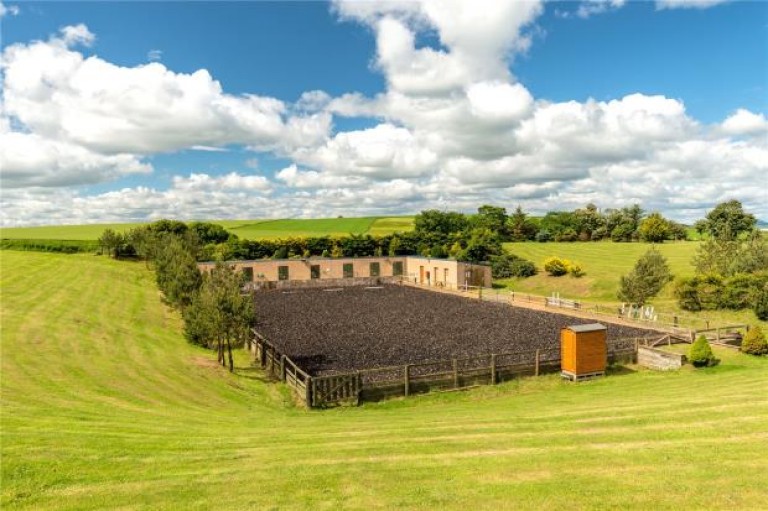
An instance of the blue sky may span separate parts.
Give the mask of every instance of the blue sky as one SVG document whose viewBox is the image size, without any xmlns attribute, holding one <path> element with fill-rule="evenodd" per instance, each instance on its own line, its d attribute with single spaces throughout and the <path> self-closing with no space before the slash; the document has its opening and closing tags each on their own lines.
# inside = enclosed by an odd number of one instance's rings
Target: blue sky
<svg viewBox="0 0 768 511">
<path fill-rule="evenodd" d="M 761 2 L 592 0 L 585 2 L 497 2 L 480 14 L 467 2 L 360 3 L 356 2 L 5 2 L 2 7 L 3 103 L 0 118 L 3 224 L 83 223 L 161 218 L 260 218 L 413 213 L 431 207 L 471 210 L 486 202 L 538 212 L 595 202 L 604 208 L 638 203 L 682 221 L 694 220 L 719 201 L 737 198 L 763 218 L 768 218 L 766 175 L 768 168 L 768 4 Z"/>
</svg>

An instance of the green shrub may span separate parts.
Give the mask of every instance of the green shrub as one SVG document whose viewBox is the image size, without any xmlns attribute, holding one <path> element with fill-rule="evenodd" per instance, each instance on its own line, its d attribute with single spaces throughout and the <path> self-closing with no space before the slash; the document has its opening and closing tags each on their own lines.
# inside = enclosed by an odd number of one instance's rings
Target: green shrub
<svg viewBox="0 0 768 511">
<path fill-rule="evenodd" d="M 537 270 L 533 262 L 523 259 L 519 259 L 510 264 L 510 271 L 511 275 L 516 277 L 525 278 L 530 277 L 536 275 Z"/>
<path fill-rule="evenodd" d="M 699 280 L 698 289 L 699 300 L 704 310 L 715 310 L 719 308 L 722 300 L 722 296 L 724 288 L 724 280 L 719 274 L 706 274 L 698 277 Z"/>
<path fill-rule="evenodd" d="M 684 310 L 691 311 L 698 311 L 703 310 L 698 295 L 697 282 L 698 284 L 697 278 L 680 278 L 675 283 L 674 290 L 674 294 L 678 301 L 679 306 Z"/>
<path fill-rule="evenodd" d="M 709 367 L 717 365 L 720 361 L 714 355 L 706 336 L 700 335 L 692 344 L 689 351 L 689 361 L 696 367 Z"/>
<path fill-rule="evenodd" d="M 612 241 L 617 242 L 626 242 L 631 241 L 635 233 L 635 227 L 631 223 L 625 222 L 618 225 L 611 231 L 610 236 Z"/>
<path fill-rule="evenodd" d="M 768 354 L 768 342 L 759 326 L 754 326 L 747 332 L 742 341 L 741 348 L 741 352 L 753 355 L 764 355 Z"/>
<path fill-rule="evenodd" d="M 505 252 L 500 255 L 491 257 L 491 266 L 493 278 L 503 278 L 518 277 L 523 278 L 535 275 L 537 271 L 535 266 L 532 262 L 510 253 Z"/>
<path fill-rule="evenodd" d="M 435 245 L 431 247 L 429 254 L 431 258 L 447 258 L 449 254 L 447 249 L 442 245 Z"/>
<path fill-rule="evenodd" d="M 566 260 L 563 262 L 565 262 L 568 272 L 572 277 L 579 278 L 585 275 L 585 273 L 579 263 Z"/>
<path fill-rule="evenodd" d="M 740 310 L 749 307 L 754 301 L 754 296 L 760 280 L 760 276 L 749 274 L 739 274 L 725 281 L 720 298 L 720 307 L 733 310 Z"/>
<path fill-rule="evenodd" d="M 544 268 L 547 273 L 553 276 L 560 276 L 565 275 L 568 271 L 568 261 L 557 257 L 551 257 L 544 261 Z"/>
<path fill-rule="evenodd" d="M 738 310 L 757 307 L 755 311 L 764 310 L 762 320 L 768 319 L 768 297 L 761 298 L 764 294 L 768 294 L 765 290 L 768 283 L 768 273 L 763 272 L 752 274 L 738 274 L 728 278 L 724 278 L 716 274 L 707 274 L 685 279 L 681 279 L 676 282 L 674 290 L 675 295 L 681 308 L 693 311 L 704 310 L 727 309 Z M 761 310 L 758 304 L 763 304 Z"/>
<path fill-rule="evenodd" d="M 574 229 L 570 228 L 566 228 L 555 236 L 555 241 L 560 242 L 574 242 L 578 240 L 578 233 Z"/>
<path fill-rule="evenodd" d="M 768 286 L 757 293 L 753 309 L 757 318 L 763 321 L 768 321 Z"/>
<path fill-rule="evenodd" d="M 539 231 L 538 231 L 535 237 L 536 241 L 541 242 L 548 242 L 552 240 L 552 236 L 550 232 L 548 230 L 544 229 Z"/>
</svg>

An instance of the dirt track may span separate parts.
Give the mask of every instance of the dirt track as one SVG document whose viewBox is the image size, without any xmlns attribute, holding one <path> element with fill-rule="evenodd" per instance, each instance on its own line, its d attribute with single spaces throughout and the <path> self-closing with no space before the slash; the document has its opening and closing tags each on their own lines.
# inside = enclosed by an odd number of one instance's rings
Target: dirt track
<svg viewBox="0 0 768 511">
<path fill-rule="evenodd" d="M 393 285 L 375 289 L 350 287 L 339 290 L 303 289 L 286 291 L 276 290 L 257 293 L 254 298 L 258 317 L 256 329 L 312 375 L 329 371 L 361 369 L 459 357 L 558 347 L 560 328 L 570 325 L 590 323 L 594 320 L 468 299 L 461 297 Z M 604 322 L 608 327 L 608 339 L 651 336 L 657 332 Z"/>
</svg>

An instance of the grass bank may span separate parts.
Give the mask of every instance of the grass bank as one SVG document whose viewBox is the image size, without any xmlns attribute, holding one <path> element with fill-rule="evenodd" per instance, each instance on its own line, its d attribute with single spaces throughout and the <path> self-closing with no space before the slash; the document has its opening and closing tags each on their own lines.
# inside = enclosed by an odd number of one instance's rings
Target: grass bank
<svg viewBox="0 0 768 511">
<path fill-rule="evenodd" d="M 533 261 L 540 270 L 536 276 L 524 279 L 505 279 L 494 281 L 497 287 L 518 292 L 548 296 L 557 291 L 562 297 L 609 304 L 618 303 L 617 293 L 621 276 L 630 272 L 639 258 L 650 248 L 655 248 L 666 258 L 674 277 L 694 276 L 695 271 L 691 262 L 699 245 L 697 241 L 671 242 L 660 244 L 638 243 L 617 243 L 604 241 L 600 242 L 546 243 L 529 242 L 504 244 L 504 248 L 512 253 Z M 693 313 L 680 309 L 673 295 L 673 286 L 671 282 L 650 302 L 660 311 L 677 313 L 708 319 L 715 323 L 754 323 L 768 327 L 768 322 L 758 321 L 751 310 L 734 311 L 722 310 Z M 579 262 L 586 273 L 582 278 L 574 278 L 569 276 L 551 277 L 543 271 L 543 261 L 552 255 Z"/>
<path fill-rule="evenodd" d="M 405 509 L 761 509 L 768 499 L 765 477 L 768 464 L 768 362 L 729 352 L 718 352 L 724 363 L 710 370 L 665 374 L 629 369 L 598 381 L 571 385 L 551 375 L 457 393 L 439 394 L 336 410 L 308 411 L 295 407 L 283 386 L 263 382 L 260 371 L 251 369 L 240 352 L 234 376 L 217 367 L 210 353 L 188 345 L 181 336 L 178 316 L 163 306 L 150 274 L 141 263 L 116 262 L 104 257 L 2 251 L 0 255 L 0 289 L 2 293 L 2 413 L 2 509 Z"/>
</svg>

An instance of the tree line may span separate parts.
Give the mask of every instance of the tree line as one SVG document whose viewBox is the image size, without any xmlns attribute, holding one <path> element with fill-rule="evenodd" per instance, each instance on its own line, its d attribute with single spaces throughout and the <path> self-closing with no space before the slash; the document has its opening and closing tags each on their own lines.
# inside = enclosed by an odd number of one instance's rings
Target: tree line
<svg viewBox="0 0 768 511">
<path fill-rule="evenodd" d="M 768 320 L 768 242 L 757 226 L 757 221 L 753 214 L 745 212 L 741 203 L 735 199 L 717 205 L 705 218 L 696 222 L 695 227 L 704 238 L 691 262 L 696 274 L 692 277 L 677 278 L 673 291 L 681 308 L 690 311 L 725 309 L 733 310 L 752 309 L 759 320 Z M 621 300 L 634 304 L 641 305 L 661 291 L 665 284 L 673 279 L 666 260 L 659 252 L 652 248 L 639 259 L 631 272 L 621 277 L 617 296 Z"/>
<path fill-rule="evenodd" d="M 235 306 L 237 279 L 226 265 L 219 264 L 208 274 L 200 276 L 196 261 L 215 261 L 326 257 L 353 257 L 419 255 L 438 258 L 448 257 L 462 261 L 491 263 L 494 278 L 529 277 L 537 273 L 535 264 L 504 250 L 501 243 L 519 241 L 594 241 L 608 239 L 617 242 L 645 241 L 660 242 L 672 239 L 685 239 L 686 228 L 656 213 L 647 214 L 639 205 L 601 211 L 593 204 L 575 210 L 550 212 L 539 218 L 532 218 L 519 207 L 511 215 L 502 207 L 483 205 L 474 214 L 426 209 L 414 217 L 414 230 L 381 236 L 354 233 L 347 236 L 294 237 L 276 240 L 243 240 L 214 223 L 161 220 L 131 230 L 123 234 L 107 229 L 98 241 L 103 250 L 115 257 L 138 257 L 155 268 L 158 284 L 168 301 L 183 311 L 188 339 L 195 343 L 216 346 L 224 363 L 224 351 L 243 334 L 241 330 L 227 326 L 228 335 L 221 339 L 203 328 L 203 324 L 226 324 L 227 318 L 212 318 L 214 300 L 230 301 L 225 310 L 240 310 L 241 317 L 252 317 L 253 312 Z M 765 238 L 757 228 L 755 217 L 744 211 L 740 201 L 732 200 L 718 205 L 694 226 L 704 239 L 692 262 L 696 270 L 694 278 L 676 280 L 674 291 L 681 307 L 690 310 L 754 308 L 760 319 L 768 319 L 768 251 Z M 641 305 L 657 294 L 672 277 L 665 259 L 653 248 L 641 258 L 631 272 L 620 279 L 618 299 Z"/>
<path fill-rule="evenodd" d="M 186 223 L 164 219 L 120 234 L 108 228 L 99 241 L 102 249 L 116 257 L 137 257 L 150 260 L 152 245 L 146 241 L 155 232 L 169 232 L 193 240 L 195 257 L 199 260 L 234 260 L 271 258 L 348 257 L 418 255 L 440 258 L 447 257 L 469 262 L 487 262 L 502 254 L 501 243 L 519 241 L 596 241 L 607 239 L 618 242 L 643 241 L 660 242 L 687 238 L 685 226 L 664 218 L 660 213 L 647 214 L 639 205 L 601 211 L 593 204 L 570 211 L 552 211 L 539 218 L 530 216 L 518 206 L 510 215 L 504 207 L 483 205 L 473 214 L 432 209 L 422 211 L 414 217 L 414 230 L 379 236 L 352 234 L 346 236 L 292 237 L 275 240 L 250 240 L 240 239 L 219 225 L 206 222 Z"/>
<path fill-rule="evenodd" d="M 210 271 L 200 272 L 197 262 L 204 253 L 206 246 L 224 243 L 234 237 L 221 226 L 203 222 L 186 223 L 172 220 L 161 220 L 131 230 L 124 234 L 115 233 L 112 229 L 105 230 L 99 241 L 104 250 L 113 257 L 134 257 L 142 259 L 154 270 L 157 285 L 170 305 L 181 311 L 184 322 L 184 333 L 189 342 L 217 350 L 219 363 L 234 370 L 232 349 L 244 343 L 255 320 L 255 312 L 252 300 L 242 293 L 243 275 L 231 266 L 220 261 Z"/>
<path fill-rule="evenodd" d="M 753 214 L 745 212 L 740 201 L 732 200 L 717 205 L 706 217 L 695 224 L 695 228 L 707 237 L 697 250 L 692 262 L 696 272 L 694 277 L 680 279 L 676 282 L 674 291 L 681 308 L 692 311 L 722 309 L 738 310 L 751 308 L 759 319 L 768 321 L 768 242 L 765 236 L 757 227 L 757 221 Z"/>
</svg>

